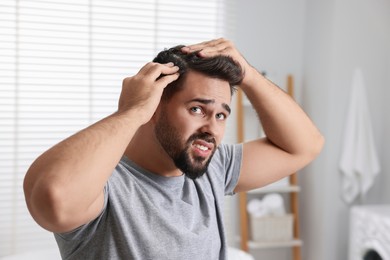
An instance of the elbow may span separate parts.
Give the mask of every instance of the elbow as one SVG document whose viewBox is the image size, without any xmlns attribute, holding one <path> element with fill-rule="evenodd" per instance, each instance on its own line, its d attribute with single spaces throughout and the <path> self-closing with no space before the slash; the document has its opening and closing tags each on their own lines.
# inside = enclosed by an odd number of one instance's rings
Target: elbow
<svg viewBox="0 0 390 260">
<path fill-rule="evenodd" d="M 67 221 L 66 212 L 62 198 L 60 194 L 60 190 L 53 185 L 43 184 L 38 181 L 32 185 L 27 177 L 24 181 L 24 190 L 26 203 L 29 211 L 34 220 L 43 228 L 49 231 L 54 232 L 62 232 L 67 229 Z"/>
<path fill-rule="evenodd" d="M 316 153 L 316 157 L 321 152 L 324 146 L 325 142 L 325 137 L 321 134 L 319 134 L 317 142 Z"/>
<path fill-rule="evenodd" d="M 310 149 L 308 149 L 308 157 L 310 161 L 314 160 L 321 152 L 323 148 L 325 143 L 325 139 L 323 135 L 319 133 L 313 138 L 313 139 L 310 144 Z"/>
</svg>

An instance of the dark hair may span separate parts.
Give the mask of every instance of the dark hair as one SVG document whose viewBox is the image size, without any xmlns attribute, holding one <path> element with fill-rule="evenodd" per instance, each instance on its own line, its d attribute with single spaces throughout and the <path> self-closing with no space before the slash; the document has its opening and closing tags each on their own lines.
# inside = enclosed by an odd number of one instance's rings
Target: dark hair
<svg viewBox="0 0 390 260">
<path fill-rule="evenodd" d="M 243 72 L 241 66 L 230 57 L 221 55 L 208 58 L 200 57 L 197 52 L 189 53 L 183 53 L 181 50 L 184 45 L 179 45 L 162 51 L 154 58 L 153 62 L 162 63 L 162 64 L 172 62 L 179 67 L 179 71 L 180 75 L 179 79 L 169 84 L 165 89 L 161 100 L 168 100 L 177 92 L 182 89 L 182 82 L 185 77 L 187 71 L 194 71 L 202 73 L 210 77 L 221 79 L 227 81 L 230 86 L 231 94 L 233 94 L 236 89 L 235 87 L 241 83 L 243 78 Z"/>
</svg>

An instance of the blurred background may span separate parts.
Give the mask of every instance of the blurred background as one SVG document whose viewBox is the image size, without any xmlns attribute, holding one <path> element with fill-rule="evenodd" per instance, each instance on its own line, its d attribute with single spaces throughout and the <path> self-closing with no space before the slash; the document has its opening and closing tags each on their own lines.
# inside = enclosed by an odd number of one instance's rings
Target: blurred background
<svg viewBox="0 0 390 260">
<path fill-rule="evenodd" d="M 302 260 L 350 260 L 351 242 L 351 208 L 369 205 L 390 205 L 390 165 L 386 157 L 390 144 L 390 118 L 387 114 L 390 109 L 390 0 L 289 0 L 266 1 L 262 0 L 196 0 L 138 0 L 2 0 L 0 4 L 0 257 L 57 247 L 53 235 L 39 227 L 31 218 L 25 206 L 22 184 L 25 172 L 36 157 L 55 143 L 115 111 L 123 78 L 134 74 L 161 50 L 180 44 L 189 44 L 220 37 L 231 39 L 250 63 L 285 90 L 288 75 L 294 76 L 295 98 L 317 125 L 326 139 L 325 149 L 316 160 L 297 175 L 300 190 L 298 194 L 301 249 Z M 344 175 L 340 168 L 340 159 L 345 149 L 345 140 L 350 136 L 346 130 L 354 111 L 357 118 L 364 113 L 363 126 L 351 129 L 371 129 L 369 143 L 380 166 L 366 191 L 346 202 L 343 188 Z M 229 245 L 240 248 L 241 223 L 238 201 L 236 197 L 227 198 L 225 214 Z M 249 252 L 257 259 L 292 259 L 291 247 L 265 249 L 250 248 Z M 364 88 L 363 103 L 356 106 L 368 108 L 362 114 L 351 108 L 356 71 L 362 76 Z M 225 142 L 233 143 L 237 141 L 237 123 L 234 111 L 227 128 Z M 255 137 L 251 131 L 260 128 L 247 110 L 244 110 L 246 138 Z M 386 246 L 379 240 L 382 257 L 373 259 L 390 259 L 390 233 L 385 233 Z M 390 223 L 382 227 L 390 232 Z"/>
</svg>

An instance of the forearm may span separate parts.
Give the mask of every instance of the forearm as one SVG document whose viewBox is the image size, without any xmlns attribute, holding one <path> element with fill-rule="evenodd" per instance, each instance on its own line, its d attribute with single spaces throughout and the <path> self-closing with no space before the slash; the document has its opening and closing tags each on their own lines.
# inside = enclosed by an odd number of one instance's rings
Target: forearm
<svg viewBox="0 0 390 260">
<path fill-rule="evenodd" d="M 45 212 L 46 216 L 38 216 L 45 218 L 62 218 L 60 214 L 75 215 L 81 212 L 86 212 L 89 208 L 103 192 L 103 188 L 114 168 L 120 159 L 126 147 L 139 126 L 136 119 L 129 114 L 121 114 L 115 113 L 66 139 L 53 147 L 40 156 L 31 166 L 26 175 L 24 189 L 25 187 L 26 200 L 30 210 L 33 214 L 38 211 Z"/>
<path fill-rule="evenodd" d="M 286 93 L 251 67 L 246 71 L 246 75 L 241 87 L 244 92 L 252 104 L 258 114 L 265 133 L 269 141 L 281 149 L 291 154 L 317 154 L 321 149 L 323 141 L 321 134 L 306 114 L 294 100 Z"/>
</svg>

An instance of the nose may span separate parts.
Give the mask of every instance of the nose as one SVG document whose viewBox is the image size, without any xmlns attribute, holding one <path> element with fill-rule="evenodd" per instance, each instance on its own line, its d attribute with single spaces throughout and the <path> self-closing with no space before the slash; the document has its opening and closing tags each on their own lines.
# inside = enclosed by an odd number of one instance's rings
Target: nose
<svg viewBox="0 0 390 260">
<path fill-rule="evenodd" d="M 221 127 L 215 119 L 214 119 L 211 118 L 206 121 L 205 121 L 200 130 L 201 130 L 202 133 L 205 133 L 214 137 L 219 137 L 219 136 L 221 133 Z"/>
</svg>

